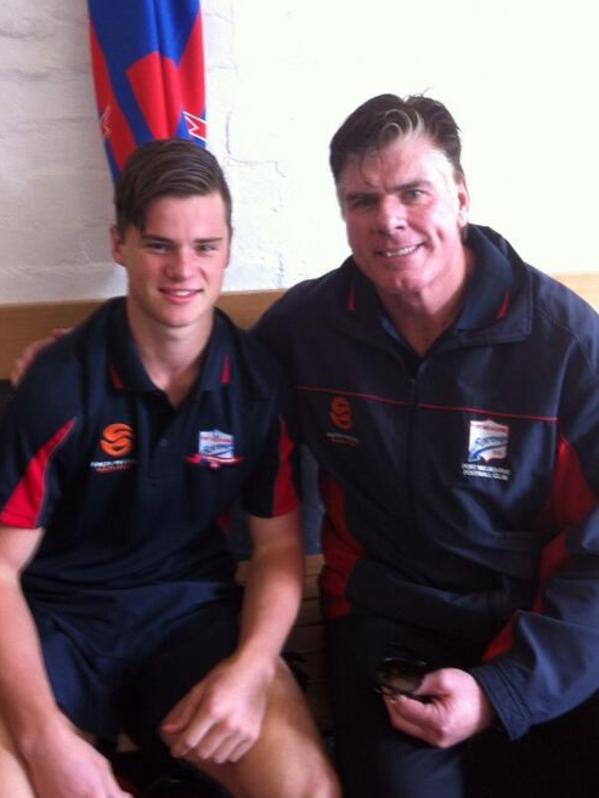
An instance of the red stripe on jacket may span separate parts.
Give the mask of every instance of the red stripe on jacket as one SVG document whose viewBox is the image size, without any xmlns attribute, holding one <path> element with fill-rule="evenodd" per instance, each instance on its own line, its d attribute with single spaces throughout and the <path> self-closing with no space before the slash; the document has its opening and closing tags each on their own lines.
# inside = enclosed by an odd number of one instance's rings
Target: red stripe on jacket
<svg viewBox="0 0 599 798">
<path fill-rule="evenodd" d="M 541 530 L 554 526 L 562 530 L 547 545 L 543 551 L 539 566 L 539 579 L 538 592 L 532 608 L 532 612 L 543 613 L 544 607 L 541 593 L 547 581 L 558 571 L 568 563 L 570 556 L 567 547 L 567 534 L 569 527 L 583 520 L 597 504 L 597 499 L 589 486 L 583 473 L 577 453 L 565 437 L 560 437 L 552 491 L 536 525 Z M 489 645 L 483 657 L 484 661 L 488 661 L 512 648 L 513 644 L 513 618 Z"/>
<path fill-rule="evenodd" d="M 351 611 L 351 605 L 346 595 L 347 584 L 356 563 L 363 555 L 365 550 L 363 546 L 350 532 L 346 521 L 345 500 L 345 493 L 342 487 L 330 477 L 322 475 L 320 482 L 320 488 L 326 511 L 323 527 L 323 549 L 325 564 L 320 577 L 320 585 L 324 612 L 327 618 L 334 618 L 346 615 Z"/>
<path fill-rule="evenodd" d="M 5 505 L 0 515 L 0 523 L 14 527 L 36 529 L 39 525 L 39 520 L 46 496 L 46 481 L 49 464 L 55 452 L 67 437 L 74 426 L 76 420 L 72 419 L 54 434 L 38 451 L 31 460 L 23 476 Z"/>
</svg>

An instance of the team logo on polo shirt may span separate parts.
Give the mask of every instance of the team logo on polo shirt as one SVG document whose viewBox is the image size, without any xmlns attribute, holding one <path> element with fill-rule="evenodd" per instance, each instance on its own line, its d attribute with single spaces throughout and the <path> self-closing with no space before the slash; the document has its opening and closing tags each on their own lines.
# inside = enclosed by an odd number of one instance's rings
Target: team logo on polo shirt
<svg viewBox="0 0 599 798">
<path fill-rule="evenodd" d="M 352 426 L 352 412 L 350 404 L 346 398 L 337 396 L 332 399 L 329 412 L 330 418 L 334 425 L 347 432 Z"/>
<path fill-rule="evenodd" d="M 115 423 L 107 426 L 104 430 L 100 445 L 103 451 L 110 456 L 125 456 L 132 451 L 134 438 L 133 429 L 128 424 L 120 423 Z"/>
<path fill-rule="evenodd" d="M 186 457 L 186 461 L 195 465 L 202 465 L 207 466 L 213 469 L 217 469 L 223 466 L 235 465 L 241 462 L 244 458 L 235 456 L 234 440 L 234 436 L 217 429 L 209 430 L 199 431 L 198 442 L 198 452 L 191 456 Z"/>
<path fill-rule="evenodd" d="M 127 470 L 138 461 L 127 457 L 133 450 L 134 440 L 134 432 L 131 426 L 121 422 L 109 424 L 103 431 L 99 444 L 101 450 L 112 459 L 108 460 L 95 460 L 90 463 L 91 468 L 100 473 L 109 473 Z"/>
<path fill-rule="evenodd" d="M 462 464 L 462 471 L 465 476 L 475 476 L 507 481 L 511 475 L 511 470 L 496 463 L 499 461 L 505 461 L 507 457 L 509 434 L 509 429 L 508 425 L 498 423 L 490 419 L 485 420 L 470 420 L 467 462 Z"/>
</svg>

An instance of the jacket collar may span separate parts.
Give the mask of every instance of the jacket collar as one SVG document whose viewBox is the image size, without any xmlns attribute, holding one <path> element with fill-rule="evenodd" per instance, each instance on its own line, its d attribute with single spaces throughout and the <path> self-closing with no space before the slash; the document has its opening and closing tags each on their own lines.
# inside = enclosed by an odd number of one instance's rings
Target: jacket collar
<svg viewBox="0 0 599 798">
<path fill-rule="evenodd" d="M 438 342 L 444 348 L 473 344 L 511 342 L 525 338 L 530 333 L 532 322 L 532 297 L 528 270 L 517 254 L 505 240 L 490 228 L 469 224 L 466 244 L 475 254 L 475 267 L 466 294 L 464 305 L 457 320 Z M 362 339 L 370 339 L 381 345 L 383 337 L 390 338 L 383 328 L 389 325 L 384 308 L 372 283 L 361 271 L 350 256 L 338 270 L 338 303 L 331 308 L 346 331 Z"/>
</svg>

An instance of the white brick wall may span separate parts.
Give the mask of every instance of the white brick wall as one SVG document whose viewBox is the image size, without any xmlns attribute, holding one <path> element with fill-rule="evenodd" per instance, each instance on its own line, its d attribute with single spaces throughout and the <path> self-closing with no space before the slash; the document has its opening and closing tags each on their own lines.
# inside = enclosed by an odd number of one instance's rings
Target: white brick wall
<svg viewBox="0 0 599 798">
<path fill-rule="evenodd" d="M 599 167 L 596 139 L 599 119 L 595 97 L 598 65 L 594 0 L 571 0 L 566 6 L 553 0 L 430 0 L 419 5 L 392 0 L 204 0 L 209 142 L 228 174 L 235 200 L 235 246 L 226 286 L 231 289 L 283 286 L 334 267 L 347 250 L 327 166 L 327 144 L 336 127 L 360 100 L 385 90 L 406 93 L 425 90 L 447 102 L 461 124 L 475 220 L 489 223 L 511 236 L 524 255 L 547 270 L 581 271 L 599 268 L 595 245 Z M 122 270 L 108 263 L 107 227 L 111 219 L 111 184 L 97 128 L 89 61 L 85 0 L 1 0 L 0 15 L 0 302 L 104 296 L 123 290 Z"/>
</svg>

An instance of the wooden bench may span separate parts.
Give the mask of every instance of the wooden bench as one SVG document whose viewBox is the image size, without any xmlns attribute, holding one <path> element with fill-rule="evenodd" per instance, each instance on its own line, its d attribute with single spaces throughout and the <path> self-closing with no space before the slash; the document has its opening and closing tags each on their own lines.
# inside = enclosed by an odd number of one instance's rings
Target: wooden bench
<svg viewBox="0 0 599 798">
<path fill-rule="evenodd" d="M 0 305 L 0 380 L 8 378 L 15 358 L 32 341 L 47 336 L 54 327 L 70 326 L 79 322 L 100 305 L 100 301 L 67 301 L 59 302 Z M 303 658 L 302 666 L 306 672 L 309 701 L 321 729 L 326 731 L 331 727 L 324 674 L 323 631 L 318 594 L 317 578 L 322 564 L 322 557 L 318 554 L 307 555 L 304 599 L 298 619 L 290 637 L 290 647 Z M 235 292 L 223 294 L 218 305 L 241 327 L 250 327 L 271 303 L 282 295 L 282 290 Z M 599 274 L 572 274 L 568 275 L 556 275 L 559 280 L 585 298 L 599 312 Z M 244 567 L 242 563 L 239 578 L 243 579 Z"/>
<path fill-rule="evenodd" d="M 82 300 L 74 301 L 66 300 L 58 302 L 48 302 L 0 304 L 0 380 L 8 378 L 15 359 L 30 342 L 47 336 L 53 328 L 73 326 L 88 316 L 102 304 L 102 300 Z M 283 290 L 268 290 L 262 291 L 230 292 L 222 295 L 218 305 L 223 310 L 242 328 L 249 328 L 270 305 L 283 294 Z"/>
<path fill-rule="evenodd" d="M 54 327 L 69 326 L 77 323 L 86 317 L 101 304 L 101 300 L 88 300 L 48 302 L 0 304 L 0 380 L 8 378 L 15 358 L 30 342 L 46 336 Z M 271 304 L 283 294 L 283 290 L 230 292 L 223 294 L 218 304 L 240 327 L 249 328 Z M 559 274 L 554 276 L 581 296 L 599 312 L 599 273 Z"/>
</svg>

